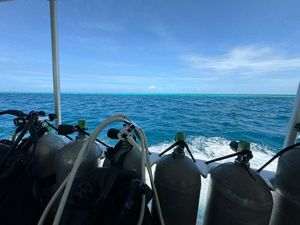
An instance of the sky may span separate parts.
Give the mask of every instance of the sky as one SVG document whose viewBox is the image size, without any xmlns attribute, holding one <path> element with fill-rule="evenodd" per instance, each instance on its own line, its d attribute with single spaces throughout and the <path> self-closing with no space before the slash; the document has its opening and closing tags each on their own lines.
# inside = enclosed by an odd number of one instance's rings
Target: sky
<svg viewBox="0 0 300 225">
<path fill-rule="evenodd" d="M 88 0 L 57 0 L 57 6 L 61 87 L 61 92 L 118 93 L 201 93 L 240 94 L 295 94 L 300 80 L 300 0 L 222 0 Z M 49 0 L 16 0 L 5 2 L 0 1 L 0 92 L 52 92 L 52 70 Z"/>
</svg>

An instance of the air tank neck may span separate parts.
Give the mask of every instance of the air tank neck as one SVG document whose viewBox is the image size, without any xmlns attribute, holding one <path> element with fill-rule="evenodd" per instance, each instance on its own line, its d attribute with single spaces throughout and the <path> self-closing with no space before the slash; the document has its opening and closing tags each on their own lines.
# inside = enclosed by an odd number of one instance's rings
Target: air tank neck
<svg viewBox="0 0 300 225">
<path fill-rule="evenodd" d="M 76 135 L 76 140 L 83 140 L 88 136 L 84 133 L 79 131 L 77 137 Z"/>
<path fill-rule="evenodd" d="M 250 166 L 249 160 L 250 161 L 253 157 L 252 152 L 250 150 L 250 142 L 244 141 L 239 141 L 237 144 L 237 149 L 235 149 L 236 152 L 245 153 L 243 154 L 238 155 L 236 159 L 235 158 L 235 163 L 240 164 L 247 165 L 245 166 Z"/>
<path fill-rule="evenodd" d="M 181 158 L 185 157 L 184 147 L 186 147 L 182 144 L 179 144 L 178 147 L 175 148 L 173 152 L 173 157 L 176 158 Z"/>
<path fill-rule="evenodd" d="M 185 157 L 185 153 L 184 152 L 186 136 L 184 132 L 180 131 L 181 132 L 177 132 L 175 136 L 175 140 L 178 144 L 178 146 L 174 149 L 173 154 L 174 158 L 181 158 Z"/>
</svg>

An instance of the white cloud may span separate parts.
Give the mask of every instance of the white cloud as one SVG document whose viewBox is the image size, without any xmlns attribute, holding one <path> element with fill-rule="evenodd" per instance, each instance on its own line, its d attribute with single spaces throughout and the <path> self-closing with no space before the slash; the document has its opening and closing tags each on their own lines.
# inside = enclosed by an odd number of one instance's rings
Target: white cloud
<svg viewBox="0 0 300 225">
<path fill-rule="evenodd" d="M 148 88 L 149 91 L 163 91 L 164 89 L 163 88 L 152 84 L 152 86 L 151 84 Z"/>
<path fill-rule="evenodd" d="M 154 90 L 157 89 L 157 86 L 153 85 L 151 85 L 147 88 L 150 90 Z"/>
<path fill-rule="evenodd" d="M 290 57 L 283 54 L 271 48 L 252 46 L 246 46 L 232 49 L 227 53 L 217 56 L 211 56 L 195 55 L 193 54 L 184 56 L 183 58 L 185 61 L 191 68 L 199 70 L 211 70 L 219 72 L 222 72 L 257 73 L 279 71 L 300 70 L 300 57 Z"/>
</svg>

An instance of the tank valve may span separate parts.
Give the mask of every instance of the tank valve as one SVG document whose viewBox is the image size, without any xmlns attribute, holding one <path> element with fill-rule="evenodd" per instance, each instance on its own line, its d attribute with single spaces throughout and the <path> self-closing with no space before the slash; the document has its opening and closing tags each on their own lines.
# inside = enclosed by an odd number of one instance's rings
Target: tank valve
<svg viewBox="0 0 300 225">
<path fill-rule="evenodd" d="M 177 132 L 175 136 L 175 141 L 177 142 L 181 142 L 179 141 L 185 142 L 186 140 L 186 134 L 184 132 L 180 131 L 178 132 Z"/>
<path fill-rule="evenodd" d="M 191 152 L 186 142 L 185 143 L 186 137 L 185 133 L 180 131 L 181 132 L 177 132 L 175 136 L 175 143 L 173 144 L 169 147 L 160 153 L 159 156 L 160 157 L 167 152 L 175 147 L 173 154 L 173 156 L 180 156 L 184 157 L 185 156 L 184 151 L 185 147 L 191 157 L 192 161 L 195 162 L 197 162 L 196 161 Z"/>
<path fill-rule="evenodd" d="M 230 146 L 232 150 L 241 154 L 238 154 L 236 159 L 235 160 L 236 163 L 240 163 L 245 165 L 249 165 L 249 160 L 253 158 L 253 155 L 250 149 L 250 142 L 241 140 L 241 141 L 238 142 L 234 141 L 230 142 Z"/>
</svg>

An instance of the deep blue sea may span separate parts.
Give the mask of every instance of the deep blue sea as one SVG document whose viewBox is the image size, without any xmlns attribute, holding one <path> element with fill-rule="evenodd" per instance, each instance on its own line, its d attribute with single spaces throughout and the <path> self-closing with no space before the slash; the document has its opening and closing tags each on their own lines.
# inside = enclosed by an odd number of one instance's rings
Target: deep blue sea
<svg viewBox="0 0 300 225">
<path fill-rule="evenodd" d="M 76 124 L 79 119 L 87 119 L 90 133 L 102 121 L 112 115 L 118 113 L 126 114 L 130 119 L 144 129 L 150 146 L 151 151 L 160 152 L 173 143 L 175 132 L 180 131 L 186 132 L 188 144 L 196 158 L 203 159 L 208 159 L 232 153 L 228 145 L 231 140 L 250 140 L 254 157 L 251 162 L 253 167 L 259 167 L 282 147 L 293 105 L 295 96 L 251 95 L 154 95 L 146 95 L 98 94 L 62 94 L 61 98 L 62 106 L 62 119 L 65 124 Z M 0 110 L 17 109 L 27 112 L 34 110 L 42 110 L 48 113 L 53 113 L 53 94 L 25 94 L 3 93 L 0 96 Z M 9 138 L 14 129 L 11 116 L 1 116 L 0 121 L 0 138 Z M 199 217 L 201 220 L 207 191 L 207 181 L 204 181 L 201 192 Z M 276 167 L 276 161 L 266 168 L 274 171 Z M 99 137 L 106 142 L 108 138 L 103 134 Z M 115 124 L 114 127 L 120 128 L 123 124 Z"/>
</svg>

